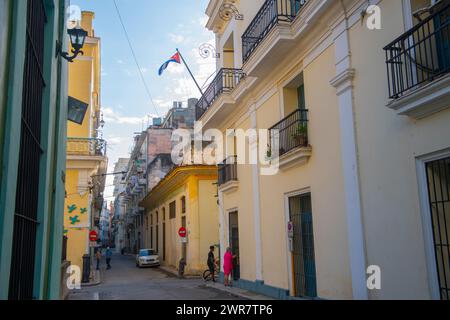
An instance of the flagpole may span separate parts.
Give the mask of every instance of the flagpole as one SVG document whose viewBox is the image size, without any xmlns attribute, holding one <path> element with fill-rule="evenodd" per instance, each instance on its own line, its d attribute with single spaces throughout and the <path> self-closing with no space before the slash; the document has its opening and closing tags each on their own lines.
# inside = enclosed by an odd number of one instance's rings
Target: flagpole
<svg viewBox="0 0 450 320">
<path fill-rule="evenodd" d="M 202 90 L 195 78 L 193 74 L 190 69 L 181 53 L 177 48 L 176 50 L 187 69 L 192 78 L 201 94 L 202 97 L 206 99 Z"/>
</svg>

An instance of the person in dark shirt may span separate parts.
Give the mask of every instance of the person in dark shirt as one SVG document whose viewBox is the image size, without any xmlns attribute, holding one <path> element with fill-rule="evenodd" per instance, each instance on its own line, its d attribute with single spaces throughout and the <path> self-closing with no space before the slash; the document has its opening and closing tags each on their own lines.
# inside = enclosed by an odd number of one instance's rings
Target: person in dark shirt
<svg viewBox="0 0 450 320">
<path fill-rule="evenodd" d="M 213 282 L 217 282 L 215 280 L 215 258 L 214 253 L 215 247 L 213 246 L 211 246 L 208 255 L 208 260 L 207 262 L 209 270 L 212 276 Z"/>
</svg>

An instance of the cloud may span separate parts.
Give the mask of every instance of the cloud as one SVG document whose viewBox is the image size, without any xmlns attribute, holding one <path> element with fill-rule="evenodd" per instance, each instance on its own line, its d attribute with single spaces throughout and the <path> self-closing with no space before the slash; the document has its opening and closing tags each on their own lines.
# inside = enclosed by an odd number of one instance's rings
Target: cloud
<svg viewBox="0 0 450 320">
<path fill-rule="evenodd" d="M 108 144 L 113 145 L 118 145 L 124 142 L 124 138 L 122 137 L 107 137 L 106 139 L 108 142 Z"/>
<path fill-rule="evenodd" d="M 185 66 L 181 64 L 171 64 L 167 70 L 167 72 L 173 75 L 179 75 L 184 73 Z"/>
<path fill-rule="evenodd" d="M 172 33 L 171 33 L 167 36 L 169 36 L 170 40 L 176 44 L 180 44 L 186 41 L 186 38 L 184 36 L 180 35 L 176 35 Z"/>
<path fill-rule="evenodd" d="M 128 117 L 114 111 L 113 109 L 109 108 L 103 108 L 102 111 L 103 111 L 104 119 L 107 124 L 109 123 L 116 124 L 126 124 L 133 125 L 142 124 L 143 118 L 135 117 Z"/>
</svg>

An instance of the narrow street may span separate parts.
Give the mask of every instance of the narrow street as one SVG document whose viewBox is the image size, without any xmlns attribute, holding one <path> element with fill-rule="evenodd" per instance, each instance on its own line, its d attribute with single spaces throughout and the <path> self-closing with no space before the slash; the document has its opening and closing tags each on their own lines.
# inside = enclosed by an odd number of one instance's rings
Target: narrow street
<svg viewBox="0 0 450 320">
<path fill-rule="evenodd" d="M 80 290 L 72 291 L 69 296 L 69 300 L 239 300 L 239 298 L 229 294 L 206 286 L 202 279 L 179 279 L 157 268 L 151 268 L 139 269 L 135 267 L 134 258 L 129 256 L 115 255 L 112 260 L 112 269 L 107 271 L 104 262 L 101 268 L 102 282 L 99 286 L 84 287 Z"/>
</svg>

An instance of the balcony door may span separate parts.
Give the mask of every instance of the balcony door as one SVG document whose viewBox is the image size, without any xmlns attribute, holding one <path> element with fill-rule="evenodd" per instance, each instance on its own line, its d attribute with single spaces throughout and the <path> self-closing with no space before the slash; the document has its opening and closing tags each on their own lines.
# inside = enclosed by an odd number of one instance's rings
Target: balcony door
<svg viewBox="0 0 450 320">
<path fill-rule="evenodd" d="M 240 253 L 239 246 L 239 231 L 238 216 L 238 212 L 236 211 L 229 214 L 229 241 L 230 247 L 232 251 L 232 254 L 236 256 L 233 262 L 233 272 L 232 270 L 233 278 L 236 281 L 240 279 L 240 261 L 239 257 Z"/>
<path fill-rule="evenodd" d="M 450 300 L 450 157 L 426 163 L 427 182 L 428 188 L 429 206 L 431 215 L 431 219 L 433 238 L 433 244 L 437 271 L 440 296 L 441 300 Z"/>
<path fill-rule="evenodd" d="M 316 271 L 312 215 L 311 196 L 309 193 L 289 198 L 289 206 L 290 220 L 293 224 L 293 230 L 294 234 L 293 243 L 293 250 L 292 254 L 293 268 L 294 292 L 296 297 L 302 297 L 313 298 L 317 297 Z"/>
<path fill-rule="evenodd" d="M 437 33 L 436 38 L 437 52 L 440 70 L 450 70 L 450 7 L 446 10 L 444 10 L 434 18 L 434 26 Z M 450 1 L 446 0 L 444 2 L 444 6 L 450 6 Z"/>
</svg>

